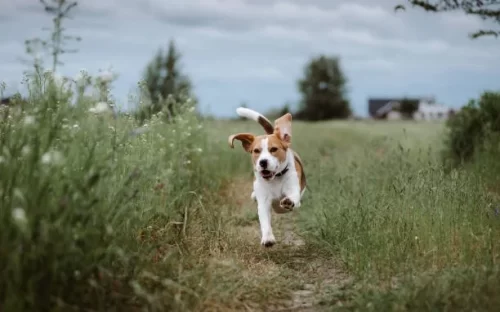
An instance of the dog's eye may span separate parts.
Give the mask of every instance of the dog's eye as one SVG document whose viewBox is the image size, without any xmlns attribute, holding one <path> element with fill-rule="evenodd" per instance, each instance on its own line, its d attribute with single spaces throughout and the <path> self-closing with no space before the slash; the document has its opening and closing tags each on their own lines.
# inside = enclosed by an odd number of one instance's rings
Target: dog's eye
<svg viewBox="0 0 500 312">
<path fill-rule="evenodd" d="M 257 154 L 261 152 L 260 151 L 259 149 L 254 149 L 253 152 Z"/>
<path fill-rule="evenodd" d="M 276 147 L 272 147 L 270 150 L 271 153 L 273 153 L 277 151 L 279 149 Z"/>
</svg>

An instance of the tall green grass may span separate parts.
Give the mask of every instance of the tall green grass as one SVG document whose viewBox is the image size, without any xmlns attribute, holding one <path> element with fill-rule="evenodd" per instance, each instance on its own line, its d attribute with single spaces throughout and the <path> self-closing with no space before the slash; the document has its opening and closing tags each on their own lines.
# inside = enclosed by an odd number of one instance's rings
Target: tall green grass
<svg viewBox="0 0 500 312">
<path fill-rule="evenodd" d="M 324 135 L 301 138 L 301 134 L 296 135 L 295 140 L 309 142 L 300 146 L 305 152 L 313 150 L 313 145 L 321 146 L 323 157 L 315 156 L 311 153 L 302 154 L 309 170 L 311 189 L 315 191 L 310 194 L 303 218 L 307 235 L 316 246 L 330 251 L 333 256 L 340 256 L 347 270 L 354 275 L 358 291 L 352 294 L 351 308 L 363 311 L 409 310 L 413 311 L 452 310 L 459 305 L 468 309 L 493 307 L 500 297 L 495 293 L 500 287 L 498 269 L 500 242 L 499 191 L 491 192 L 491 186 L 498 182 L 498 167 L 493 160 L 498 151 L 494 149 L 475 164 L 448 172 L 444 169 L 440 160 L 442 133 L 439 125 L 407 124 L 399 128 L 394 125 L 385 126 L 387 133 L 383 133 L 384 126 L 377 125 L 379 132 L 364 126 L 354 131 L 351 127 L 349 145 L 342 132 L 346 130 L 341 126 L 332 127 L 329 142 Z M 491 275 L 491 280 L 482 278 Z"/>
<path fill-rule="evenodd" d="M 95 310 L 131 310 L 135 307 L 147 307 L 151 310 L 185 311 L 199 305 L 212 290 L 213 269 L 204 254 L 223 247 L 225 231 L 222 210 L 210 209 L 206 206 L 219 200 L 218 191 L 230 174 L 231 166 L 221 166 L 220 149 L 228 147 L 211 143 L 201 121 L 187 101 L 173 120 L 168 121 L 160 114 L 155 116 L 145 125 L 139 126 L 131 116 L 114 115 L 101 104 L 101 110 L 89 110 L 97 101 L 80 97 L 71 105 L 76 96 L 68 85 L 57 81 L 49 74 L 37 74 L 28 79 L 28 99 L 22 106 L 1 109 L 0 118 L 0 305 L 2 311 L 67 311 L 77 307 Z"/>
</svg>

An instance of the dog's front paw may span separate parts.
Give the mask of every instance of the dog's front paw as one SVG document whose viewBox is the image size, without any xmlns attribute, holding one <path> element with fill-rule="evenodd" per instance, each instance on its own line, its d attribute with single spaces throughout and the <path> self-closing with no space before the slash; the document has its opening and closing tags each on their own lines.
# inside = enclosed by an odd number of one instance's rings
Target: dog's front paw
<svg viewBox="0 0 500 312">
<path fill-rule="evenodd" d="M 295 206 L 294 202 L 289 198 L 288 197 L 284 197 L 280 202 L 280 207 L 283 209 L 288 211 L 292 211 Z"/>
<path fill-rule="evenodd" d="M 276 242 L 275 238 L 273 234 L 271 234 L 263 236 L 261 241 L 261 245 L 265 247 L 272 247 Z"/>
</svg>

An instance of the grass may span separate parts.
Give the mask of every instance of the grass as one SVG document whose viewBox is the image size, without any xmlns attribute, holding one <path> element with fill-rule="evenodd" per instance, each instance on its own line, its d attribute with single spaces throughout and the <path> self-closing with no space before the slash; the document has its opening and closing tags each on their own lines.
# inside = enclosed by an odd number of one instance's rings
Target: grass
<svg viewBox="0 0 500 312">
<path fill-rule="evenodd" d="M 93 100 L 80 98 L 76 107 L 69 105 L 74 94 L 64 92 L 48 78 L 32 81 L 28 101 L 21 110 L 2 111 L 0 173 L 0 309 L 7 311 L 67 311 L 76 310 L 105 311 L 240 311 L 289 310 L 312 311 L 328 310 L 357 311 L 453 311 L 458 310 L 493 311 L 499 302 L 499 221 L 494 212 L 499 200 L 498 166 L 493 158 L 484 158 L 467 167 L 447 172 L 443 169 L 439 156 L 444 129 L 442 124 L 353 122 L 294 123 L 293 145 L 304 161 L 310 188 L 305 195 L 302 207 L 292 214 L 273 216 L 273 225 L 279 244 L 269 250 L 261 247 L 256 209 L 250 198 L 252 176 L 250 160 L 238 145 L 233 151 L 227 146 L 227 137 L 234 132 L 264 132 L 253 122 L 199 120 L 187 104 L 172 123 L 160 114 L 141 128 L 131 116 L 87 112 Z"/>
<path fill-rule="evenodd" d="M 349 294 L 347 310 L 402 311 L 454 310 L 459 306 L 466 310 L 492 310 L 498 300 L 498 272 L 500 223 L 492 207 L 498 206 L 498 195 L 489 191 L 487 185 L 496 181 L 488 172 L 493 167 L 476 165 L 446 174 L 438 158 L 442 128 L 438 125 L 409 124 L 365 125 L 349 131 L 351 136 L 358 132 L 355 146 L 346 147 L 346 143 L 332 141 L 331 152 L 323 162 L 309 165 L 311 186 L 315 191 L 305 209 L 310 209 L 303 219 L 308 237 L 320 248 L 324 248 L 340 258 L 356 281 Z M 332 127 L 332 137 L 336 137 L 335 128 L 345 129 L 344 125 Z M 312 137 L 301 140 L 315 145 Z M 380 134 L 392 132 L 390 137 Z M 300 132 L 294 139 L 300 140 Z M 337 303 L 337 297 L 329 303 Z"/>
</svg>

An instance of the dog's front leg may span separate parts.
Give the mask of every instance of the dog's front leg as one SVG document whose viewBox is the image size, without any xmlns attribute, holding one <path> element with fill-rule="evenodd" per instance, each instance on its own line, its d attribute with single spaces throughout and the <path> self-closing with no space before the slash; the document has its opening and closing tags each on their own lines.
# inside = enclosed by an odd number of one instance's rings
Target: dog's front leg
<svg viewBox="0 0 500 312">
<path fill-rule="evenodd" d="M 297 178 L 294 177 L 287 180 L 283 188 L 283 192 L 284 196 L 281 200 L 280 203 L 281 208 L 289 210 L 293 210 L 295 208 L 299 208 L 301 204 L 301 195 L 300 184 Z"/>
<path fill-rule="evenodd" d="M 266 247 L 270 247 L 274 245 L 276 241 L 272 230 L 271 223 L 271 202 L 270 198 L 265 196 L 261 196 L 257 193 L 258 214 L 261 231 L 261 245 Z"/>
</svg>

